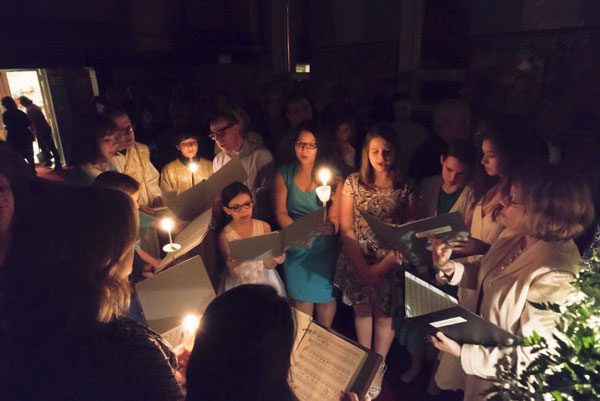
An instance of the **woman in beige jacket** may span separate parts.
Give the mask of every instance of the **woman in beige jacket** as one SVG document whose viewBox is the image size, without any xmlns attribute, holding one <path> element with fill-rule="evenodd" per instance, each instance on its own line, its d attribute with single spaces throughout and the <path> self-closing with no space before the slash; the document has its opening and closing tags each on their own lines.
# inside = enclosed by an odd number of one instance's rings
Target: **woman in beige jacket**
<svg viewBox="0 0 600 401">
<path fill-rule="evenodd" d="M 551 342 L 555 326 L 555 317 L 552 312 L 536 309 L 530 302 L 564 302 L 570 289 L 570 283 L 580 267 L 580 255 L 572 239 L 581 233 L 593 219 L 593 206 L 588 188 L 572 177 L 568 178 L 549 171 L 536 174 L 521 174 L 514 178 L 509 194 L 502 199 L 501 221 L 507 228 L 479 263 L 463 264 L 450 260 L 453 243 L 445 244 L 433 238 L 433 263 L 439 271 L 437 277 L 440 282 L 475 290 L 478 296 L 477 313 L 503 329 L 522 337 L 529 336 L 535 331 Z M 529 364 L 532 359 L 529 347 L 486 347 L 475 344 L 459 344 L 439 332 L 436 337 L 429 337 L 435 347 L 459 359 L 463 372 L 438 371 L 436 381 L 441 384 L 455 374 L 467 373 L 467 377 L 464 383 L 465 401 L 482 399 L 481 394 L 496 376 L 495 365 L 504 354 L 511 354 L 514 365 L 518 370 Z"/>
</svg>

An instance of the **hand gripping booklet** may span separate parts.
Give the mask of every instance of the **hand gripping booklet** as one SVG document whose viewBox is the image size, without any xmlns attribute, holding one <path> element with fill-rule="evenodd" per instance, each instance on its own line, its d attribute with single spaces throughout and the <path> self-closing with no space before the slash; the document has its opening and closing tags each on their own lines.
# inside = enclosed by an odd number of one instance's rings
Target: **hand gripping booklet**
<svg viewBox="0 0 600 401">
<path fill-rule="evenodd" d="M 177 343 L 175 338 L 185 316 L 189 314 L 200 316 L 216 295 L 202 260 L 199 256 L 195 256 L 169 269 L 155 275 L 136 284 L 136 290 L 146 317 L 149 327 L 161 334 L 167 334 L 167 340 L 176 347 Z"/>
<path fill-rule="evenodd" d="M 457 300 L 436 287 L 422 280 L 408 272 L 405 272 L 405 313 L 407 321 L 420 327 L 433 336 L 439 331 L 460 344 L 477 344 L 485 346 L 506 346 L 518 343 L 520 338 L 504 330 L 485 319 L 459 306 Z"/>
<path fill-rule="evenodd" d="M 322 326 L 310 316 L 293 308 L 296 325 L 296 337 L 292 355 L 290 373 L 288 381 L 293 391 L 300 401 L 339 401 L 341 391 L 352 391 L 358 395 L 359 399 L 363 399 L 375 376 L 382 362 L 382 357 L 378 354 L 339 334 Z"/>
<path fill-rule="evenodd" d="M 324 219 L 325 208 L 320 209 L 299 219 L 292 224 L 278 231 L 263 235 L 229 242 L 231 256 L 242 261 L 262 260 L 281 255 L 288 249 L 296 247 L 303 241 L 319 233 L 318 228 Z"/>
<path fill-rule="evenodd" d="M 463 217 L 460 212 L 454 212 L 407 223 L 402 225 L 395 225 L 384 223 L 368 213 L 361 211 L 361 213 L 375 234 L 384 245 L 389 248 L 400 251 L 405 258 L 414 266 L 418 266 L 431 264 L 431 245 L 428 240 L 428 235 L 434 235 L 442 238 L 446 241 L 457 237 L 467 237 L 470 235 L 465 226 Z"/>
<path fill-rule="evenodd" d="M 228 185 L 234 182 L 244 182 L 247 178 L 247 173 L 238 157 L 234 157 L 228 163 L 207 179 L 187 190 L 177 196 L 173 196 L 173 194 L 164 194 L 169 207 L 177 217 L 183 220 L 192 220 L 206 210 L 211 207 L 211 202 L 220 196 L 223 189 Z"/>
</svg>

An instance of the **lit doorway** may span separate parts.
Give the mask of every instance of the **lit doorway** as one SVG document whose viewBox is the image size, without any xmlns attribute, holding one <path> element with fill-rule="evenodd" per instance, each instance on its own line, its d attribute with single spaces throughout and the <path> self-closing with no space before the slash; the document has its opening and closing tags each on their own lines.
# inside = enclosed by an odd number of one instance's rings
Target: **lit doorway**
<svg viewBox="0 0 600 401">
<path fill-rule="evenodd" d="M 47 76 L 45 69 L 35 69 L 31 70 L 23 69 L 5 69 L 0 71 L 0 97 L 11 96 L 17 103 L 22 111 L 26 111 L 20 106 L 18 98 L 21 96 L 25 96 L 31 99 L 35 104 L 41 108 L 52 130 L 53 139 L 62 160 L 65 160 L 62 144 L 59 133 Z M 40 162 L 37 156 L 40 152 L 40 148 L 36 140 L 33 144 L 36 163 Z M 6 133 L 2 124 L 0 124 L 0 139 L 6 140 Z"/>
</svg>

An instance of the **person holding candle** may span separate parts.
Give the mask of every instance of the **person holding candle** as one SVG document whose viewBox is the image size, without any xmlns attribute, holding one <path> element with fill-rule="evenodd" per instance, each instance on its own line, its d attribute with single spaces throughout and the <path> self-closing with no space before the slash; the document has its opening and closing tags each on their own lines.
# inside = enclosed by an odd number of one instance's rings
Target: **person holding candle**
<svg viewBox="0 0 600 401">
<path fill-rule="evenodd" d="M 181 155 L 175 160 L 167 164 L 161 171 L 160 186 L 161 190 L 165 193 L 172 192 L 179 194 L 210 177 L 213 174 L 212 161 L 202 158 L 198 156 L 199 144 L 197 135 L 193 132 L 189 130 L 180 130 L 174 137 L 175 146 Z"/>
<path fill-rule="evenodd" d="M 392 128 L 384 123 L 370 129 L 363 145 L 360 172 L 352 174 L 346 178 L 341 196 L 340 209 L 340 227 L 342 238 L 342 252 L 338 261 L 335 283 L 343 292 L 343 300 L 354 308 L 356 330 L 359 343 L 378 352 L 385 359 L 394 338 L 393 317 L 403 302 L 403 272 L 398 269 L 399 261 L 394 251 L 381 246 L 377 238 L 360 212 L 364 211 L 387 223 L 402 224 L 414 218 L 418 212 L 417 194 L 412 182 L 405 180 L 400 171 L 401 165 L 396 158 L 394 135 Z M 386 366 L 382 363 L 382 368 L 375 380 L 371 390 L 372 396 L 377 396 L 381 388 L 381 381 Z"/>
<path fill-rule="evenodd" d="M 287 291 L 294 307 L 312 316 L 316 305 L 317 321 L 330 328 L 335 315 L 337 291 L 332 282 L 337 256 L 337 246 L 338 238 L 335 234 L 338 230 L 339 222 L 338 207 L 340 186 L 332 170 L 330 180 L 324 183 L 319 181 L 317 176 L 321 168 L 325 168 L 326 149 L 325 144 L 312 124 L 300 124 L 295 130 L 293 152 L 296 161 L 281 167 L 275 177 L 274 190 L 274 203 L 276 218 L 281 227 L 285 227 L 297 220 L 323 207 L 322 201 L 317 196 L 317 187 L 330 186 L 331 202 L 327 213 L 327 218 L 322 227 L 323 232 L 306 241 L 306 246 L 288 250 L 284 266 Z"/>
<path fill-rule="evenodd" d="M 133 200 L 121 191 L 96 187 L 75 187 L 61 186 L 47 191 L 26 212 L 18 215 L 15 226 L 36 228 L 15 230 L 12 249 L 5 265 L 7 286 L 0 322 L 0 371 L 3 375 L 0 385 L 0 394 L 18 399 L 47 400 L 133 399 L 178 401 L 184 398 L 181 387 L 175 377 L 176 358 L 169 345 L 156 333 L 123 316 L 129 302 L 130 289 L 127 277 L 131 274 L 134 245 L 138 238 L 137 217 Z M 59 235 L 49 235 L 57 225 L 61 227 Z M 9 362 L 11 369 L 4 369 Z"/>
<path fill-rule="evenodd" d="M 250 190 L 242 183 L 237 182 L 229 185 L 223 189 L 221 196 L 224 211 L 233 220 L 224 227 L 219 236 L 219 246 L 227 267 L 223 274 L 218 293 L 222 293 L 241 284 L 266 284 L 275 288 L 280 296 L 285 297 L 285 292 L 283 284 L 275 268 L 285 260 L 285 254 L 263 260 L 253 261 L 241 261 L 234 258 L 230 255 L 229 246 L 230 241 L 271 233 L 271 228 L 268 223 L 252 218 L 254 203 L 252 199 Z"/>
<path fill-rule="evenodd" d="M 512 175 L 510 189 L 503 192 L 501 200 L 502 209 L 499 217 L 506 228 L 481 260 L 473 263 L 450 260 L 456 242 L 444 243 L 432 237 L 433 249 L 432 254 L 434 266 L 439 270 L 436 276 L 439 282 L 470 289 L 476 293 L 476 313 L 503 329 L 520 337 L 530 336 L 535 331 L 549 342 L 550 347 L 556 346 L 552 336 L 556 329 L 554 312 L 538 309 L 531 303 L 564 303 L 568 298 L 570 283 L 581 267 L 581 259 L 577 248 L 572 239 L 582 233 L 593 220 L 594 210 L 590 192 L 580 179 L 545 166 L 543 170 L 532 169 Z M 436 382 L 444 389 L 455 389 L 444 384 L 457 382 L 451 377 L 467 375 L 465 380 L 459 383 L 466 400 L 483 400 L 482 391 L 489 387 L 497 375 L 496 364 L 504 355 L 511 355 L 509 369 L 521 370 L 533 360 L 532 347 L 523 346 L 503 347 L 487 347 L 476 344 L 459 344 L 438 331 L 435 337 L 429 337 L 434 346 L 457 362 L 457 369 L 437 369 Z"/>
</svg>

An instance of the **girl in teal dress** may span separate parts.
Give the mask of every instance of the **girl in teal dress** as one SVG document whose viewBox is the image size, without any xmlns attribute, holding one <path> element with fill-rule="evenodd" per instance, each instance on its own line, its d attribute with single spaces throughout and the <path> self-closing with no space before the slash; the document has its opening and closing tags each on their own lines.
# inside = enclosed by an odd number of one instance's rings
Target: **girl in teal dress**
<svg viewBox="0 0 600 401">
<path fill-rule="evenodd" d="M 332 195 L 328 211 L 328 217 L 321 228 L 321 233 L 306 241 L 304 246 L 288 250 L 284 266 L 287 292 L 294 307 L 312 316 L 316 305 L 317 320 L 329 328 L 335 315 L 337 290 L 332 284 L 337 256 L 339 219 L 338 218 L 339 180 L 334 179 L 327 184 L 332 185 Z M 323 142 L 319 140 L 315 129 L 307 125 L 302 125 L 296 129 L 294 148 L 295 162 L 282 166 L 276 175 L 274 186 L 274 198 L 276 218 L 281 227 L 288 226 L 298 219 L 323 207 L 314 189 L 322 183 L 317 183 L 316 176 L 321 167 L 324 150 Z"/>
</svg>

